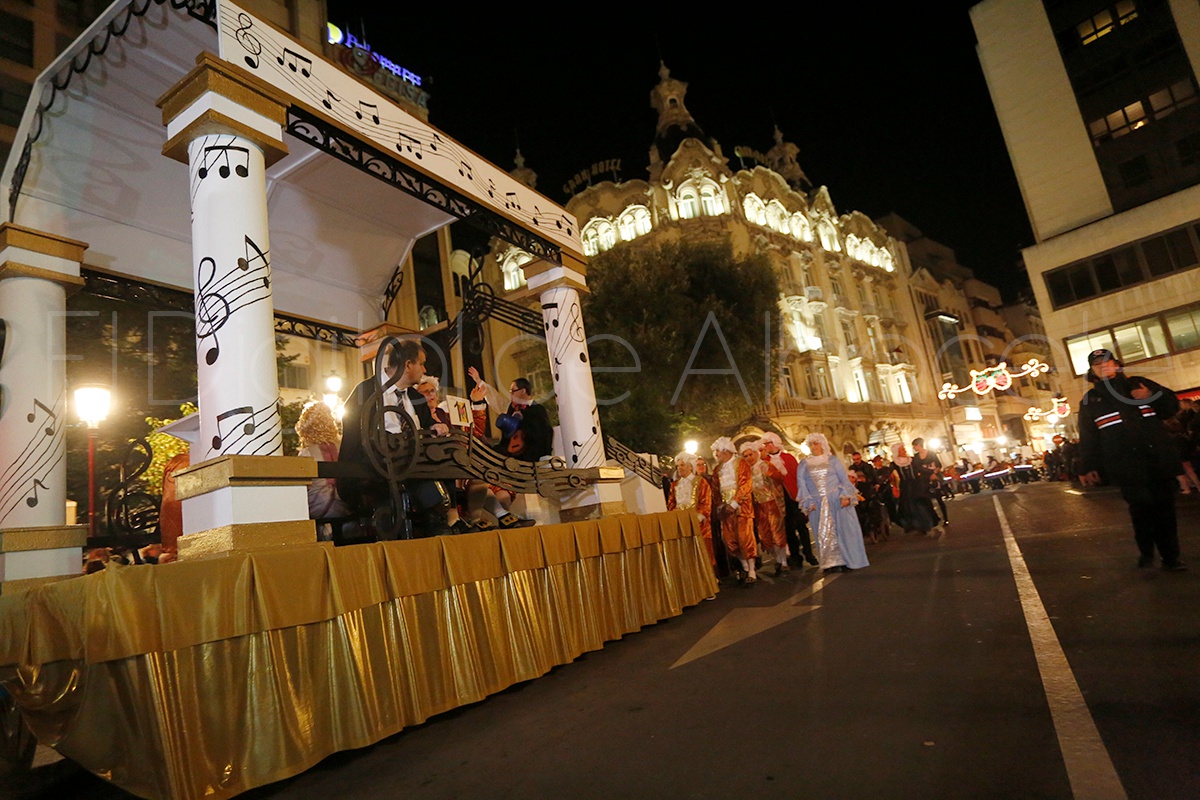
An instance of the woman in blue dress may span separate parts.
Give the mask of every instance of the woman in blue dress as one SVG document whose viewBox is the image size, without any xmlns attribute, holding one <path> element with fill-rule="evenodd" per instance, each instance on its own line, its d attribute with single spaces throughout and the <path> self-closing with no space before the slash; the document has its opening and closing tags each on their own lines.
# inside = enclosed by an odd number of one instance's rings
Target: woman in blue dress
<svg viewBox="0 0 1200 800">
<path fill-rule="evenodd" d="M 814 432 L 804 440 L 811 454 L 801 462 L 798 474 L 799 507 L 806 512 L 819 552 L 819 565 L 826 573 L 860 569 L 869 565 L 862 533 L 854 506 L 857 501 L 857 491 L 840 459 L 832 458 L 826 436 Z"/>
</svg>

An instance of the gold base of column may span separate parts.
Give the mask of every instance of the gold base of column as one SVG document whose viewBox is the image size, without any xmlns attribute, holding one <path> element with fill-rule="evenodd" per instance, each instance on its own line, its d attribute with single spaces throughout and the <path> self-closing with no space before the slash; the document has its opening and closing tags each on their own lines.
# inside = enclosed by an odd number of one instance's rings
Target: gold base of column
<svg viewBox="0 0 1200 800">
<path fill-rule="evenodd" d="M 14 552 L 38 550 L 53 550 L 73 547 L 84 548 L 87 543 L 88 525 L 63 525 L 61 526 L 46 526 L 0 529 L 0 552 Z"/>
<path fill-rule="evenodd" d="M 237 523 L 183 536 L 178 539 L 178 560 L 192 559 L 260 548 L 317 543 L 315 523 L 311 520 L 256 523 Z"/>
</svg>

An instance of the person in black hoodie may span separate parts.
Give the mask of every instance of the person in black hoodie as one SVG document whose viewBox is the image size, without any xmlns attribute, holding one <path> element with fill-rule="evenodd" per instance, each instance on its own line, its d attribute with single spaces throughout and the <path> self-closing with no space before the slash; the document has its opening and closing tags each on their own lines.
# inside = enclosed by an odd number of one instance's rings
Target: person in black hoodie
<svg viewBox="0 0 1200 800">
<path fill-rule="evenodd" d="M 1176 477 L 1182 470 L 1178 453 L 1163 422 L 1179 413 L 1179 403 L 1174 392 L 1147 378 L 1125 375 L 1120 361 L 1108 349 L 1098 349 L 1089 354 L 1088 380 L 1093 384 L 1082 400 L 1079 413 L 1080 481 L 1086 486 L 1099 484 L 1103 478 L 1119 486 L 1128 506 L 1140 555 L 1138 568 L 1153 567 L 1156 547 L 1165 570 L 1187 569 L 1180 558 L 1175 505 Z"/>
</svg>

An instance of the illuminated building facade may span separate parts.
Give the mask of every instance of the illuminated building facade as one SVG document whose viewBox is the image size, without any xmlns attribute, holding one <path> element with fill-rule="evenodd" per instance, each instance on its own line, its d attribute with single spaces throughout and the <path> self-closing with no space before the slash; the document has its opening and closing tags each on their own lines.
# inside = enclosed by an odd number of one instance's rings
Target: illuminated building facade
<svg viewBox="0 0 1200 800">
<path fill-rule="evenodd" d="M 1052 355 L 1037 308 L 1025 303 L 1004 305 L 998 288 L 976 278 L 972 270 L 959 264 L 954 250 L 929 238 L 909 222 L 893 214 L 877 221 L 903 243 L 911 266 L 910 290 L 923 323 L 929 358 L 940 373 L 939 386 L 948 383 L 964 387 L 971 384 L 971 372 L 983 372 L 1004 362 L 1015 373 L 1032 358 L 1053 365 Z M 1057 373 L 1020 376 L 1008 390 L 980 395 L 970 391 L 946 400 L 945 412 L 953 429 L 955 442 L 977 453 L 1008 452 L 1007 446 L 1026 441 L 1039 450 L 1047 445 L 1056 428 L 1043 418 L 1027 419 L 1031 409 L 1050 409 L 1057 392 Z"/>
<path fill-rule="evenodd" d="M 590 256 L 613 248 L 663 244 L 683 239 L 731 242 L 735 254 L 765 253 L 780 277 L 779 309 L 785 333 L 773 399 L 756 412 L 798 442 L 809 431 L 821 430 L 841 449 L 861 450 L 919 436 L 943 438 L 947 435 L 908 286 L 910 278 L 903 245 L 860 212 L 838 213 L 825 186 L 812 188 L 797 160 L 798 149 L 776 130 L 774 145 L 753 168 L 734 169 L 716 141 L 705 135 L 683 104 L 687 86 L 663 68 L 650 100 L 659 117 L 646 180 L 602 181 L 580 190 L 566 205 L 579 221 L 585 253 Z M 506 289 L 519 294 L 522 281 L 519 250 L 496 253 Z"/>
<path fill-rule="evenodd" d="M 1200 387 L 1200 214 L 1200 95 L 1195 77 L 1200 58 L 1200 6 L 1186 0 L 1135 0 L 1076 2 L 1025 0 L 987 0 L 971 9 L 980 58 L 1037 242 L 1023 254 L 1046 331 L 1063 369 L 1069 396 L 1076 402 L 1086 388 L 1087 353 L 1102 346 L 1116 352 L 1129 368 L 1179 391 Z"/>
</svg>

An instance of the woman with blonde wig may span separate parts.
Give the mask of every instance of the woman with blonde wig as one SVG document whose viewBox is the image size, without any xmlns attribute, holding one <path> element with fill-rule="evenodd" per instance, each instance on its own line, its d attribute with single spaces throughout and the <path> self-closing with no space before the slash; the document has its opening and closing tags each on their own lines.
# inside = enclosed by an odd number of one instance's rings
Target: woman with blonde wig
<svg viewBox="0 0 1200 800">
<path fill-rule="evenodd" d="M 801 464 L 798 479 L 800 506 L 807 514 L 818 550 L 819 566 L 826 572 L 841 572 L 868 566 L 863 537 L 855 508 L 858 494 L 841 461 L 831 456 L 829 444 L 822 434 L 812 433 L 804 440 L 811 453 Z"/>
</svg>

